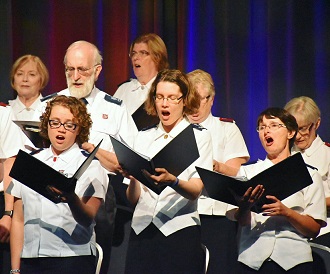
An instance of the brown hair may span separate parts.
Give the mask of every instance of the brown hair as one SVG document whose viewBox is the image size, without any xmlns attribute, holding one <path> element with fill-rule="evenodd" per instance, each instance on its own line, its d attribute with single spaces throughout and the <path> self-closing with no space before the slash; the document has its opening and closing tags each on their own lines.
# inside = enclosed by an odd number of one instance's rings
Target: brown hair
<svg viewBox="0 0 330 274">
<path fill-rule="evenodd" d="M 13 89 L 15 89 L 14 84 L 14 77 L 18 69 L 28 62 L 31 61 L 35 62 L 37 67 L 37 70 L 40 75 L 41 80 L 40 81 L 40 91 L 44 89 L 44 88 L 47 84 L 49 80 L 49 73 L 46 67 L 39 57 L 32 55 L 24 55 L 17 59 L 14 63 L 12 67 L 10 75 L 11 85 Z"/>
<path fill-rule="evenodd" d="M 156 77 L 149 91 L 147 99 L 145 103 L 145 109 L 149 115 L 157 115 L 154 97 L 156 94 L 157 86 L 159 82 L 168 82 L 176 84 L 180 89 L 183 95 L 183 99 L 185 104 L 183 110 L 184 113 L 188 115 L 196 113 L 198 111 L 200 103 L 200 97 L 196 90 L 191 88 L 190 84 L 186 75 L 179 70 L 166 69 L 159 72 Z"/>
<path fill-rule="evenodd" d="M 79 133 L 76 138 L 76 142 L 79 146 L 83 143 L 88 141 L 89 137 L 90 130 L 92 122 L 90 115 L 87 111 L 85 104 L 75 97 L 60 95 L 55 97 L 51 100 L 47 102 L 47 105 L 45 110 L 40 118 L 41 122 L 40 130 L 40 135 L 45 138 L 49 140 L 48 133 L 48 124 L 50 115 L 53 107 L 56 106 L 62 106 L 69 109 L 71 113 L 72 113 L 74 117 L 73 122 L 77 123 L 79 127 Z"/>
<path fill-rule="evenodd" d="M 133 49 L 134 45 L 138 43 L 143 43 L 147 44 L 150 51 L 150 54 L 152 59 L 156 65 L 158 71 L 169 68 L 168 57 L 166 46 L 164 42 L 158 35 L 153 33 L 148 33 L 150 34 L 145 34 L 141 35 L 135 39 L 132 43 L 130 47 L 129 53 L 131 54 Z"/>
</svg>

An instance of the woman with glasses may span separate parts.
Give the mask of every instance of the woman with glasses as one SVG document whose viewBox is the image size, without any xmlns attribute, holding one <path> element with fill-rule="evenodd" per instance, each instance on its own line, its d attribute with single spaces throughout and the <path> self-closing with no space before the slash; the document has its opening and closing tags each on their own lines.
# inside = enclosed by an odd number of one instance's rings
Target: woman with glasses
<svg viewBox="0 0 330 274">
<path fill-rule="evenodd" d="M 69 273 L 95 273 L 96 254 L 94 229 L 95 223 L 94 218 L 105 194 L 105 186 L 108 182 L 107 174 L 97 160 L 93 160 L 91 164 L 77 182 L 74 191 L 63 192 L 49 185 L 49 192 L 58 203 L 55 203 L 15 180 L 10 192 L 15 198 L 10 240 L 12 264 L 12 273 Z M 35 154 L 34 157 L 71 178 L 86 158 L 86 152 L 81 150 L 79 146 L 88 140 L 89 133 L 92 122 L 85 105 L 79 100 L 73 97 L 62 96 L 55 97 L 47 103 L 47 107 L 41 118 L 41 135 L 50 140 L 52 146 Z"/>
<path fill-rule="evenodd" d="M 202 273 L 205 256 L 201 247 L 200 222 L 197 210 L 197 201 L 203 188 L 203 184 L 196 171 L 195 166 L 202 166 L 208 169 L 212 169 L 212 148 L 210 135 L 206 129 L 195 126 L 194 131 L 200 157 L 177 177 L 161 167 L 156 167 L 157 175 L 147 175 L 152 181 L 167 187 L 158 195 L 152 191 L 128 174 L 125 175 L 131 179 L 127 191 L 127 198 L 135 208 L 132 221 L 132 226 L 127 255 L 125 273 Z M 145 106 L 150 115 L 157 115 L 160 120 L 159 124 L 139 132 L 134 143 L 134 149 L 140 153 L 152 157 L 164 147 L 190 124 L 186 116 L 195 112 L 199 106 L 199 98 L 191 88 L 186 75 L 178 70 L 164 70 L 159 72 L 151 87 Z"/>
<path fill-rule="evenodd" d="M 147 98 L 149 90 L 158 72 L 169 67 L 167 51 L 164 41 L 155 33 L 149 33 L 138 36 L 132 43 L 129 50 L 129 56 L 132 64 L 132 68 L 136 79 L 132 79 L 120 85 L 114 95 L 116 97 L 124 101 L 129 113 L 131 114 L 139 130 L 145 127 L 153 124 L 159 121 L 156 116 L 148 116 L 144 109 L 144 103 Z"/>
<path fill-rule="evenodd" d="M 302 155 L 306 163 L 316 168 L 322 177 L 323 185 L 326 197 L 326 202 L 328 210 L 330 209 L 330 149 L 329 144 L 324 142 L 317 133 L 317 129 L 319 128 L 321 121 L 321 113 L 319 108 L 313 99 L 304 96 L 294 98 L 288 102 L 284 108 L 293 115 L 296 119 L 299 127 L 297 136 L 292 151 L 293 153 L 300 152 Z M 313 240 L 318 243 L 330 247 L 330 224 L 326 227 L 322 228 L 317 238 Z M 330 217 L 328 214 L 328 222 L 330 222 Z"/>
<path fill-rule="evenodd" d="M 308 239 L 314 237 L 318 234 L 321 227 L 326 225 L 326 209 L 321 177 L 315 169 L 308 169 L 313 180 L 311 185 L 280 201 L 274 196 L 270 195 L 266 196 L 270 203 L 263 205 L 261 213 L 252 212 L 251 209 L 263 195 L 264 190 L 263 186 L 259 185 L 253 189 L 249 188 L 243 196 L 237 200 L 239 207 L 231 211 L 228 216 L 240 224 L 238 249 L 239 273 L 312 273 L 312 254 Z M 261 143 L 267 154 L 266 159 L 253 164 L 241 167 L 237 175 L 244 176 L 249 179 L 266 169 L 290 157 L 290 150 L 294 143 L 298 128 L 295 118 L 285 110 L 280 108 L 268 108 L 259 115 L 257 122 L 257 129 Z"/>
</svg>

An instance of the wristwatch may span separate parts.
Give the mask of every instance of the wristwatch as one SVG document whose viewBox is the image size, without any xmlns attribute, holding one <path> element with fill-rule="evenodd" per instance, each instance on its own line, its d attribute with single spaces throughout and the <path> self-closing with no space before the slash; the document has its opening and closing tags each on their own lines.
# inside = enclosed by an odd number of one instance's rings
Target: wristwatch
<svg viewBox="0 0 330 274">
<path fill-rule="evenodd" d="M 8 210 L 10 211 L 4 211 L 4 215 L 3 213 L 4 217 L 6 215 L 12 217 L 13 215 L 13 210 Z"/>
</svg>

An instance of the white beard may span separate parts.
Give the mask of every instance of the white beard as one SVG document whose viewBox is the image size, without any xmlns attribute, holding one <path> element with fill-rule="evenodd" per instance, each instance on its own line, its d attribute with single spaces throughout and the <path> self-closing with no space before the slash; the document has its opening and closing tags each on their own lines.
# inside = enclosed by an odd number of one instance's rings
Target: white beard
<svg viewBox="0 0 330 274">
<path fill-rule="evenodd" d="M 69 89 L 70 93 L 70 95 L 79 99 L 82 98 L 87 97 L 91 92 L 94 86 L 95 82 L 95 74 L 93 73 L 85 82 L 82 87 L 78 88 L 77 88 L 71 83 L 73 82 L 71 78 L 69 77 L 67 77 L 67 85 Z"/>
</svg>

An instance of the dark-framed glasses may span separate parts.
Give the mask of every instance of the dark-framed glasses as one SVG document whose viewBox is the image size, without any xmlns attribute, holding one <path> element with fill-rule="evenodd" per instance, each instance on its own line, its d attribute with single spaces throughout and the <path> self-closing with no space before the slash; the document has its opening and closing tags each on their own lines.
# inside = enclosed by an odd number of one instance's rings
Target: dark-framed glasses
<svg viewBox="0 0 330 274">
<path fill-rule="evenodd" d="M 65 69 L 65 71 L 68 76 L 72 76 L 74 73 L 76 69 L 78 73 L 79 74 L 83 76 L 88 76 L 89 74 L 89 70 L 90 70 L 95 67 L 99 65 L 100 64 L 95 64 L 95 65 L 89 68 L 81 67 L 73 68 L 75 67 L 70 67 L 66 66 Z"/>
<path fill-rule="evenodd" d="M 149 52 L 145 50 L 140 50 L 142 51 L 133 51 L 129 53 L 129 57 L 131 58 L 138 57 L 144 58 L 150 55 L 150 53 Z"/>
<path fill-rule="evenodd" d="M 154 97 L 155 102 L 158 103 L 162 103 L 165 99 L 170 104 L 177 104 L 179 103 L 182 98 L 183 100 L 183 95 L 179 97 L 178 97 L 174 95 L 172 95 L 168 97 L 164 97 L 163 95 L 158 94 L 157 93 Z"/>
<path fill-rule="evenodd" d="M 282 127 L 285 128 L 287 127 L 283 124 L 279 123 L 271 123 L 273 124 L 265 125 L 259 125 L 256 129 L 257 132 L 261 132 L 265 131 L 268 126 L 270 132 L 274 132 L 278 130 L 278 129 Z"/>
<path fill-rule="evenodd" d="M 63 125 L 64 128 L 69 131 L 74 131 L 76 128 L 77 126 L 78 125 L 71 122 L 68 122 L 62 123 L 58 120 L 50 120 L 48 121 L 50 128 L 54 129 L 58 128 Z"/>
</svg>

